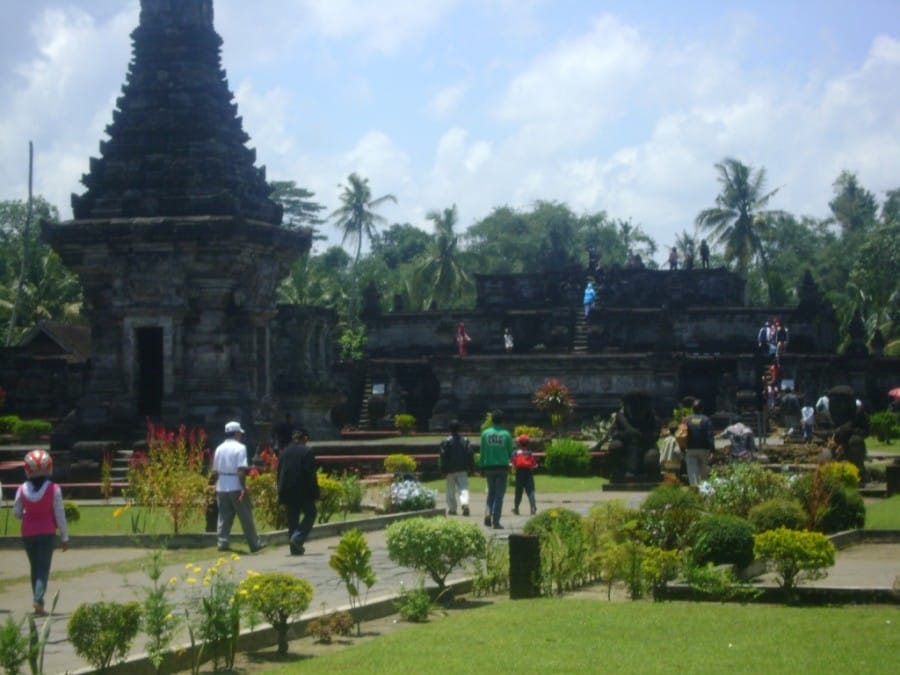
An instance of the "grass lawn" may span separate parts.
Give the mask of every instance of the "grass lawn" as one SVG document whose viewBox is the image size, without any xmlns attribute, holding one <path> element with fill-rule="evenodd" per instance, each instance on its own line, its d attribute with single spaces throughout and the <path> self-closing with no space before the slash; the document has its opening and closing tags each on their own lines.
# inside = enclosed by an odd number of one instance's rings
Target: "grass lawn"
<svg viewBox="0 0 900 675">
<path fill-rule="evenodd" d="M 894 495 L 889 498 L 866 504 L 866 518 L 865 529 L 895 529 L 900 530 L 900 495 Z"/>
<path fill-rule="evenodd" d="M 537 494 L 546 493 L 560 494 L 584 492 L 601 491 L 603 486 L 608 480 L 597 476 L 585 477 L 572 477 L 554 476 L 538 473 L 535 476 L 535 488 Z M 469 481 L 470 494 L 486 494 L 486 482 L 481 476 L 470 476 Z M 443 478 L 425 482 L 424 485 L 429 488 L 438 490 L 443 493 L 446 487 L 446 482 Z M 512 489 L 512 484 L 506 490 Z"/>
<path fill-rule="evenodd" d="M 894 454 L 900 454 L 900 440 L 896 439 L 888 443 L 883 443 L 873 436 L 868 436 L 865 441 L 867 452 L 872 453 L 872 452 Z"/>
<path fill-rule="evenodd" d="M 387 673 L 415 673 L 432 672 L 468 674 L 474 672 L 529 673 L 689 673 L 887 673 L 896 672 L 896 656 L 900 642 L 900 620 L 895 606 L 791 608 L 782 606 L 703 603 L 608 602 L 554 598 L 503 602 L 405 628 L 343 651 L 266 671 L 267 675 L 308 674 L 344 672 Z"/>
</svg>

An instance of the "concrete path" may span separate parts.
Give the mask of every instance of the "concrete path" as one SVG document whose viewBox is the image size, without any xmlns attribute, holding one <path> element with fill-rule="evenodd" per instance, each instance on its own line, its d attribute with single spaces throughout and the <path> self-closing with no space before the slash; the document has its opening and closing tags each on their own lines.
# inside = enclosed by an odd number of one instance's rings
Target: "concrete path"
<svg viewBox="0 0 900 675">
<path fill-rule="evenodd" d="M 122 602 L 143 599 L 143 590 L 151 584 L 144 571 L 115 572 L 108 569 L 111 563 L 147 560 L 148 550 L 129 548 L 79 548 L 75 542 L 68 552 L 56 551 L 47 602 L 59 590 L 59 601 L 54 615 L 50 619 L 50 640 L 45 653 L 45 672 L 49 674 L 75 671 L 86 666 L 75 654 L 66 637 L 66 623 L 74 610 L 83 603 L 104 600 Z M 321 615 L 323 608 L 331 611 L 348 605 L 347 593 L 337 574 L 329 567 L 328 561 L 339 537 L 313 538 L 308 543 L 303 557 L 289 556 L 286 544 L 273 544 L 257 554 L 249 554 L 240 537 L 235 537 L 234 548 L 240 559 L 234 562 L 235 578 L 240 580 L 249 569 L 259 572 L 282 571 L 304 578 L 314 586 L 315 594 L 306 616 Z M 865 554 L 839 553 L 837 564 L 830 574 L 831 583 L 890 588 L 900 573 L 900 544 L 875 560 Z M 410 588 L 418 583 L 418 573 L 398 567 L 388 559 L 383 530 L 365 534 L 373 553 L 372 564 L 378 579 L 366 598 L 369 603 L 397 595 L 403 583 Z M 619 499 L 631 506 L 639 505 L 646 493 L 593 492 L 561 495 L 538 495 L 539 510 L 561 505 L 583 514 L 597 501 Z M 32 609 L 28 580 L 6 585 L 0 591 L 0 622 L 8 615 L 20 620 Z M 23 549 L 0 550 L 0 578 L 27 577 L 28 567 Z M 511 495 L 506 495 L 504 531 L 485 530 L 488 535 L 507 536 L 520 530 L 529 517 L 511 515 Z M 484 496 L 477 495 L 473 498 L 471 521 L 481 525 L 484 513 Z M 161 578 L 184 577 L 186 571 L 183 563 L 166 568 Z M 198 558 L 191 561 L 204 569 L 213 563 L 215 558 L 201 559 L 199 551 Z M 146 637 L 139 635 L 131 653 L 143 652 Z M 176 592 L 183 595 L 187 584 L 180 583 Z M 59 578 L 62 571 L 72 571 L 64 578 Z M 439 497 L 439 507 L 445 502 Z"/>
</svg>

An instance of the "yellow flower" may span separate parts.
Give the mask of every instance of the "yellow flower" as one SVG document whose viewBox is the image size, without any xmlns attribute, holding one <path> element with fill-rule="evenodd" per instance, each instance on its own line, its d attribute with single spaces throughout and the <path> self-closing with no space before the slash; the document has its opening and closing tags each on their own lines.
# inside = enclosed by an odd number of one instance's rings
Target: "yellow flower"
<svg viewBox="0 0 900 675">
<path fill-rule="evenodd" d="M 194 566 L 191 573 L 199 575 L 202 571 L 202 568 L 199 566 Z"/>
<path fill-rule="evenodd" d="M 240 556 L 238 554 L 234 553 L 232 553 L 231 557 L 233 562 L 234 560 L 235 562 L 240 560 Z"/>
<path fill-rule="evenodd" d="M 189 584 L 194 584 L 196 583 L 196 579 L 193 577 L 189 577 L 184 581 Z"/>
<path fill-rule="evenodd" d="M 170 578 L 169 583 L 170 585 L 174 585 L 178 583 L 178 578 L 173 576 L 173 577 Z"/>
<path fill-rule="evenodd" d="M 114 518 L 118 518 L 121 515 L 124 510 L 124 508 L 120 507 L 116 509 L 115 509 L 112 515 L 113 515 Z"/>
<path fill-rule="evenodd" d="M 193 563 L 190 562 L 185 565 L 185 569 L 190 570 L 195 566 L 194 563 Z"/>
</svg>

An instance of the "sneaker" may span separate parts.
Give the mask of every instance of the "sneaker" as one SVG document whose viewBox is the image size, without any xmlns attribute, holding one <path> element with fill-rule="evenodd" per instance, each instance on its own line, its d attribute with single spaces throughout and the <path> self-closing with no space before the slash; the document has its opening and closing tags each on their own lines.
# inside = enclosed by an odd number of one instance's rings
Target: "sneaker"
<svg viewBox="0 0 900 675">
<path fill-rule="evenodd" d="M 265 542 L 260 542 L 257 547 L 252 547 L 250 550 L 251 553 L 256 553 L 262 550 L 268 546 Z"/>
<path fill-rule="evenodd" d="M 289 546 L 290 548 L 290 554 L 295 556 L 299 556 L 305 554 L 305 548 L 302 543 L 290 542 Z"/>
<path fill-rule="evenodd" d="M 468 516 L 470 515 L 470 511 L 468 505 L 464 505 L 462 508 L 462 515 L 464 516 Z"/>
<path fill-rule="evenodd" d="M 492 523 L 491 520 L 491 516 L 487 514 L 484 518 L 484 525 L 488 527 L 490 527 Z"/>
</svg>

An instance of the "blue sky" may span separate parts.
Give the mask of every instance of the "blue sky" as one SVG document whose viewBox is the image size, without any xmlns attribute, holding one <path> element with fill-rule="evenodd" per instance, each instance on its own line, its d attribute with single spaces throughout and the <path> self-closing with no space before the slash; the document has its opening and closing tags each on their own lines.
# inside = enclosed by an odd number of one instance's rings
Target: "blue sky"
<svg viewBox="0 0 900 675">
<path fill-rule="evenodd" d="M 696 213 L 713 205 L 718 189 L 714 164 L 728 155 L 767 171 L 770 188 L 781 188 L 770 207 L 825 218 L 834 181 L 843 169 L 852 170 L 879 199 L 900 184 L 900 6 L 896 0 L 847 2 L 583 2 L 567 0 L 215 0 L 215 24 L 224 41 L 222 59 L 251 143 L 271 179 L 293 180 L 312 190 L 330 212 L 337 206 L 339 186 L 352 171 L 368 178 L 375 196 L 391 192 L 399 200 L 380 211 L 392 222 L 407 222 L 427 230 L 426 212 L 457 204 L 462 229 L 500 205 L 527 208 L 538 199 L 564 201 L 578 213 L 601 211 L 637 223 L 665 249 L 681 231 L 693 232 Z M 27 140 L 35 141 L 35 188 L 70 217 L 69 194 L 84 192 L 79 182 L 108 125 L 130 58 L 130 31 L 138 24 L 137 0 L 6 0 L 0 4 L 0 199 L 26 198 Z"/>
</svg>

